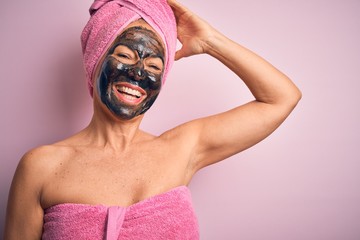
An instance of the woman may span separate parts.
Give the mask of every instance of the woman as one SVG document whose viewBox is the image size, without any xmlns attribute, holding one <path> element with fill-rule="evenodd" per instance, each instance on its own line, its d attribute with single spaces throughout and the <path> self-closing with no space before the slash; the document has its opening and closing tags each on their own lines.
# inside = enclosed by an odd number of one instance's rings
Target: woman
<svg viewBox="0 0 360 240">
<path fill-rule="evenodd" d="M 227 38 L 193 13 L 174 0 L 167 0 L 175 16 L 169 13 L 169 6 L 163 1 L 110 1 L 95 1 L 91 10 L 93 17 L 85 28 L 82 39 L 85 65 L 94 105 L 94 114 L 89 126 L 77 134 L 60 142 L 31 150 L 21 159 L 14 177 L 9 197 L 5 235 L 5 239 L 133 239 L 199 239 L 197 223 L 191 204 L 190 194 L 187 186 L 193 176 L 199 169 L 223 160 L 252 146 L 271 134 L 287 117 L 301 98 L 301 92 L 286 76 L 256 54 Z M 156 136 L 140 131 L 139 126 L 145 112 L 149 109 L 159 93 L 175 55 L 175 60 L 197 54 L 207 54 L 217 59 L 242 79 L 254 96 L 255 100 L 226 112 L 185 123 Z M 124 20 L 110 21 L 101 27 L 96 24 L 109 17 L 114 8 L 122 12 Z M 176 31 L 172 31 L 176 18 L 177 36 L 183 46 L 175 53 Z M 110 42 L 102 41 L 110 36 L 107 27 L 118 28 L 115 36 L 110 37 Z M 146 14 L 155 9 L 165 9 L 152 15 Z M 155 4 L 152 8 L 143 4 Z"/>
</svg>

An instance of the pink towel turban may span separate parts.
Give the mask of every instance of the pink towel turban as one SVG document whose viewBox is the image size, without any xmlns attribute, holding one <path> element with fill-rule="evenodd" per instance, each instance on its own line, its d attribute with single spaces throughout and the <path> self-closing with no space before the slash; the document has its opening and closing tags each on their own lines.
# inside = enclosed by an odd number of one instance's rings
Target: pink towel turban
<svg viewBox="0 0 360 240">
<path fill-rule="evenodd" d="M 136 20 L 143 18 L 159 35 L 162 39 L 165 45 L 166 53 L 164 67 L 163 84 L 174 61 L 176 49 L 176 41 L 177 37 L 176 26 L 176 21 L 172 10 L 165 0 L 95 0 L 90 9 L 91 17 L 84 29 L 82 33 L 81 38 L 84 64 L 89 90 L 92 97 L 93 91 L 93 75 L 99 61 L 105 53 L 117 36 L 127 25 Z"/>
</svg>

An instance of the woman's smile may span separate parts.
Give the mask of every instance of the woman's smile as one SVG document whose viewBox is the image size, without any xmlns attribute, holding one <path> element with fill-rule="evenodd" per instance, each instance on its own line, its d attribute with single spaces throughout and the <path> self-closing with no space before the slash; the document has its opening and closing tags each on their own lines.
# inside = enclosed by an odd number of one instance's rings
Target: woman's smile
<svg viewBox="0 0 360 240">
<path fill-rule="evenodd" d="M 146 97 L 147 96 L 146 91 L 139 87 L 125 82 L 121 82 L 114 85 L 113 86 L 113 91 L 118 99 L 120 101 L 128 105 L 137 105 L 141 103 Z"/>
</svg>

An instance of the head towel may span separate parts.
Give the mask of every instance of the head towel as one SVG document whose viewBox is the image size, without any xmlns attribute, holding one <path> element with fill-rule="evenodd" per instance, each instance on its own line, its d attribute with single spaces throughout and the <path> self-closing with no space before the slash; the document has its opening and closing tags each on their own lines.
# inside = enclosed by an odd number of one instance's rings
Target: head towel
<svg viewBox="0 0 360 240">
<path fill-rule="evenodd" d="M 141 18 L 145 20 L 150 26 L 154 28 L 163 41 L 165 46 L 166 56 L 164 66 L 163 84 L 174 61 L 176 49 L 176 41 L 177 37 L 176 26 L 176 21 L 172 10 L 165 0 L 95 0 L 89 10 L 91 16 L 81 35 L 81 39 L 84 65 L 86 74 L 86 78 L 91 96 L 93 93 L 93 77 L 95 69 L 100 59 L 105 53 L 115 39 L 124 28 L 132 22 Z"/>
</svg>

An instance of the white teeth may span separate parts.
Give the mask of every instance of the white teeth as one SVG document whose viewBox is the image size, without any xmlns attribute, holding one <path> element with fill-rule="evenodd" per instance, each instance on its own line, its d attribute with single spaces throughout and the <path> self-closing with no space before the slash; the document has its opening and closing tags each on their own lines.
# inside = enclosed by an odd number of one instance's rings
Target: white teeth
<svg viewBox="0 0 360 240">
<path fill-rule="evenodd" d="M 149 76 L 149 79 L 154 82 L 156 82 L 156 81 L 155 77 L 151 76 Z"/>
<path fill-rule="evenodd" d="M 132 99 L 136 99 L 136 97 L 128 95 L 124 95 L 125 98 L 132 100 Z"/>
<path fill-rule="evenodd" d="M 118 88 L 119 91 L 124 92 L 131 95 L 138 97 L 138 98 L 142 96 L 142 94 L 138 91 L 124 86 L 120 86 L 122 87 Z"/>
</svg>

